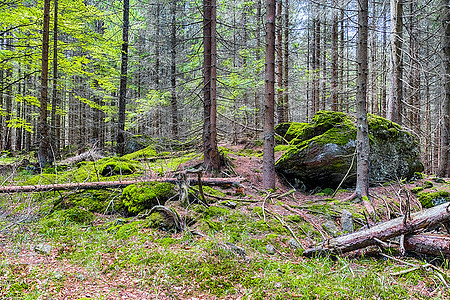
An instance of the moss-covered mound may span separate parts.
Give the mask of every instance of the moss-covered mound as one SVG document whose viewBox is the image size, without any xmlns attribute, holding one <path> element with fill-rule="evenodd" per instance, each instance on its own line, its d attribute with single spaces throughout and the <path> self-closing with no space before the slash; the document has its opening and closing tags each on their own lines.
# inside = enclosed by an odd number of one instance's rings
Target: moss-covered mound
<svg viewBox="0 0 450 300">
<path fill-rule="evenodd" d="M 446 191 L 439 191 L 437 192 L 419 192 L 418 196 L 419 198 L 420 203 L 422 204 L 423 208 L 430 208 L 450 201 L 450 192 Z"/>
<path fill-rule="evenodd" d="M 145 148 L 129 154 L 122 156 L 123 159 L 132 160 L 136 160 L 146 158 L 153 157 L 158 155 L 157 151 L 151 146 L 149 146 Z"/>
<path fill-rule="evenodd" d="M 90 212 L 103 214 L 115 212 L 117 209 L 118 204 L 119 206 L 117 194 L 109 190 L 84 190 L 76 192 L 67 192 L 57 199 L 54 204 L 53 210 L 55 211 L 75 207 L 81 208 L 85 210 Z"/>
<path fill-rule="evenodd" d="M 335 188 L 342 180 L 352 164 L 356 145 L 356 133 L 355 118 L 341 112 L 321 111 L 315 115 L 310 123 L 290 123 L 290 127 L 285 123 L 279 125 L 276 130 L 278 134 L 291 145 L 276 163 L 276 171 L 293 184 L 299 188 L 311 189 L 318 186 L 322 188 L 330 187 Z M 372 183 L 395 180 L 402 178 L 411 178 L 415 173 L 423 170 L 423 166 L 418 159 L 418 145 L 413 136 L 402 130 L 400 126 L 376 115 L 368 115 L 369 133 L 371 150 L 370 155 L 370 179 Z M 349 176 L 344 183 L 344 186 L 351 186 L 355 184 L 356 161 L 354 161 Z"/>
<path fill-rule="evenodd" d="M 125 158 L 115 157 L 107 157 L 94 162 L 87 162 L 85 161 L 78 163 L 76 167 L 63 171 L 53 170 L 54 174 L 39 174 L 32 177 L 23 183 L 25 185 L 53 184 L 58 183 L 74 183 L 100 181 L 112 181 L 122 179 L 125 177 L 129 177 L 138 176 L 141 168 L 139 163 Z"/>
<path fill-rule="evenodd" d="M 173 184 L 167 183 L 149 182 L 151 183 L 142 183 L 130 185 L 123 189 L 121 198 L 122 204 L 128 213 L 132 215 L 136 215 L 146 209 L 149 209 L 158 204 L 163 205 L 165 202 L 176 194 L 175 189 Z"/>
</svg>

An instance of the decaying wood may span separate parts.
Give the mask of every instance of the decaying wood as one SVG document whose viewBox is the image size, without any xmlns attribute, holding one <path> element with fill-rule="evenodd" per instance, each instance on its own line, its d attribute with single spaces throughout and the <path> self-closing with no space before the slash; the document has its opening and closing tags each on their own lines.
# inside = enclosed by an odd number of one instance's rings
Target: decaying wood
<svg viewBox="0 0 450 300">
<path fill-rule="evenodd" d="M 435 207 L 411 214 L 410 218 L 405 223 L 405 218 L 401 217 L 373 226 L 368 229 L 356 232 L 351 234 L 330 239 L 323 242 L 319 245 L 315 247 L 307 249 L 304 253 L 305 256 L 311 256 L 315 254 L 336 254 L 348 252 L 376 244 L 376 238 L 383 241 L 404 234 L 412 234 L 417 232 L 421 229 L 437 224 L 448 221 L 450 217 L 449 203 L 445 203 Z"/>
<path fill-rule="evenodd" d="M 137 181 L 116 181 L 94 182 L 59 184 L 39 185 L 17 186 L 6 186 L 0 187 L 0 193 L 34 192 L 54 191 L 63 190 L 92 189 L 121 188 L 130 185 L 145 182 L 166 182 L 175 184 L 179 180 L 176 178 L 156 178 L 152 179 L 148 179 Z M 236 177 L 232 178 L 202 178 L 201 182 L 204 185 L 213 186 L 217 186 L 240 185 L 241 178 Z M 198 178 L 189 178 L 189 185 L 198 185 Z"/>
<path fill-rule="evenodd" d="M 414 235 L 406 235 L 404 241 L 404 246 L 406 251 L 417 252 L 415 253 L 437 256 L 441 257 L 450 258 L 450 235 L 434 234 L 418 234 Z"/>
</svg>

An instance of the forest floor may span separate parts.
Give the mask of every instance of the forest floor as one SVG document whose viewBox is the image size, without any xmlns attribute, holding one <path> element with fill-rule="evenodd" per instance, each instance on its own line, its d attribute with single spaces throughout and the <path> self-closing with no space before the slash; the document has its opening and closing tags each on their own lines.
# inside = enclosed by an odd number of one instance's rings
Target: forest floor
<svg viewBox="0 0 450 300">
<path fill-rule="evenodd" d="M 306 258 L 302 256 L 303 250 L 332 236 L 343 234 L 340 221 L 343 208 L 352 213 L 356 230 L 366 225 L 362 204 L 345 200 L 352 194 L 352 190 L 339 190 L 333 199 L 326 189 L 313 194 L 294 191 L 277 178 L 277 190 L 269 192 L 264 191 L 261 184 L 262 172 L 262 151 L 256 147 L 225 145 L 228 163 L 223 175 L 242 178 L 242 187 L 215 187 L 216 197 L 207 197 L 212 204 L 207 208 L 197 204 L 183 208 L 174 201 L 173 205 L 181 215 L 192 220 L 183 232 L 172 232 L 148 227 L 143 219 L 115 214 L 94 213 L 94 218 L 88 222 L 79 222 L 53 210 L 58 199 L 77 193 L 75 191 L 57 192 L 2 194 L 0 200 L 0 299 L 439 299 L 449 299 L 450 295 L 447 285 L 450 274 L 448 260 L 441 258 L 428 258 L 412 255 L 402 256 L 394 249 L 382 256 L 378 247 L 372 247 L 335 257 Z M 431 191 L 450 191 L 450 183 L 429 176 L 413 182 L 395 182 L 370 188 L 370 193 L 378 223 L 402 215 L 408 198 L 414 211 L 423 209 L 415 194 L 411 192 L 414 188 L 424 186 Z M 151 162 L 140 162 L 142 168 L 132 179 L 172 176 L 176 172 L 201 163 L 201 154 L 183 153 L 179 160 L 165 156 Z M 23 157 L 0 158 L 0 170 L 3 185 L 36 184 L 36 175 L 18 167 Z M 399 271 L 426 264 L 432 262 L 441 271 L 438 275 L 433 268 L 420 268 L 398 275 Z M 106 191 L 110 200 L 120 198 L 121 189 L 110 189 Z M 67 172 L 82 167 L 78 164 L 60 172 Z"/>
</svg>

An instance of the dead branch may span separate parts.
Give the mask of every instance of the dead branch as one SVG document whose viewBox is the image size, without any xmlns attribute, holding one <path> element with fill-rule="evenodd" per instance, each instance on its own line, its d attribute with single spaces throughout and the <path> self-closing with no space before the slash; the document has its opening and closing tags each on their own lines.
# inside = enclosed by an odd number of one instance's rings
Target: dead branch
<svg viewBox="0 0 450 300">
<path fill-rule="evenodd" d="M 364 230 L 347 235 L 327 240 L 315 247 L 307 249 L 304 253 L 305 256 L 311 256 L 315 254 L 336 254 L 348 252 L 376 244 L 375 238 L 384 241 L 390 238 L 404 234 L 413 234 L 424 228 L 447 221 L 450 217 L 449 204 L 445 203 L 438 206 L 412 214 L 410 219 L 405 222 L 405 218 L 401 217 L 376 225 Z"/>
<path fill-rule="evenodd" d="M 0 193 L 36 192 L 65 190 L 88 189 L 122 188 L 134 184 L 146 182 L 166 182 L 176 184 L 178 180 L 177 178 L 154 178 L 150 179 L 131 181 L 113 181 L 91 182 L 60 184 L 39 185 L 17 186 L 6 186 L 0 187 Z M 234 178 L 204 178 L 201 180 L 202 184 L 212 186 L 227 186 L 240 184 L 241 179 L 236 177 Z M 189 185 L 198 185 L 198 178 L 188 178 Z"/>
</svg>

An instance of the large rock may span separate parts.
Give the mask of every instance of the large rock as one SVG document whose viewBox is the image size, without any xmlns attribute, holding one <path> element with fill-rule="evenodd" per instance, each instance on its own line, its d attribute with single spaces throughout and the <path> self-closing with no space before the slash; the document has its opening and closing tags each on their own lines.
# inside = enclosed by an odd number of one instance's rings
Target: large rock
<svg viewBox="0 0 450 300">
<path fill-rule="evenodd" d="M 315 115 L 310 123 L 283 123 L 276 127 L 276 133 L 284 138 L 278 141 L 287 141 L 291 146 L 279 159 L 276 163 L 276 171 L 295 186 L 310 189 L 317 187 L 337 187 L 342 180 L 352 164 L 352 160 L 355 153 L 356 141 L 356 133 L 355 118 L 340 112 L 320 111 Z M 383 182 L 413 177 L 414 173 L 423 171 L 423 165 L 418 159 L 418 144 L 413 135 L 402 130 L 400 126 L 381 117 L 369 114 L 368 118 L 369 126 L 370 150 L 370 179 L 371 183 Z M 353 165 L 348 177 L 343 184 L 344 187 L 354 186 L 356 182 L 356 156 Z"/>
</svg>

